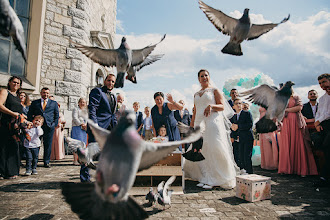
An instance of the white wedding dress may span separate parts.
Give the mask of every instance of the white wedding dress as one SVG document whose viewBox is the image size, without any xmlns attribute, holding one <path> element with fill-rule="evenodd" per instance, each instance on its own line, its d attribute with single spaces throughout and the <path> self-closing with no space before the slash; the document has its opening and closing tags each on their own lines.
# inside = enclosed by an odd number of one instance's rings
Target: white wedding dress
<svg viewBox="0 0 330 220">
<path fill-rule="evenodd" d="M 239 169 L 234 161 L 232 145 L 230 139 L 230 122 L 226 116 L 227 112 L 231 112 L 232 110 L 228 103 L 224 103 L 226 111 L 217 111 L 219 112 L 212 111 L 208 117 L 204 117 L 204 109 L 210 104 L 216 104 L 214 94 L 215 88 L 208 88 L 194 94 L 194 100 L 196 111 L 194 126 L 200 126 L 203 134 L 203 144 L 201 152 L 205 158 L 205 160 L 198 162 L 193 162 L 185 160 L 183 167 L 186 177 L 190 177 L 192 179 L 211 186 L 219 186 L 226 189 L 230 189 L 236 187 L 236 177 L 239 173 Z"/>
</svg>

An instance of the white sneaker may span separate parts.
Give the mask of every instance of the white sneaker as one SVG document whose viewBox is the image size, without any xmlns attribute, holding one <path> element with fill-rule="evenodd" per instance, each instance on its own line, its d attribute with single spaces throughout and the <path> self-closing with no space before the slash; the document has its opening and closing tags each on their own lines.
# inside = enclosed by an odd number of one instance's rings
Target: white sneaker
<svg viewBox="0 0 330 220">
<path fill-rule="evenodd" d="M 205 185 L 203 183 L 199 183 L 195 186 L 199 187 L 203 187 Z"/>
<path fill-rule="evenodd" d="M 208 189 L 212 189 L 214 187 L 206 184 L 201 188 Z"/>
</svg>

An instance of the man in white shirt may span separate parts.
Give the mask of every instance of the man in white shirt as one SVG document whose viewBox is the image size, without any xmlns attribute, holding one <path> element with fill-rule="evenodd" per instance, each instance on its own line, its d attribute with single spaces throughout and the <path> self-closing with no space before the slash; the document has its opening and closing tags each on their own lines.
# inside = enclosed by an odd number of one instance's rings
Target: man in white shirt
<svg viewBox="0 0 330 220">
<path fill-rule="evenodd" d="M 320 87 L 326 92 L 319 100 L 318 110 L 317 110 L 315 118 L 315 125 L 316 129 L 321 135 L 321 141 L 318 147 L 321 148 L 324 153 L 325 157 L 325 163 L 320 173 L 321 181 L 320 183 L 316 184 L 316 186 L 329 186 L 330 168 L 330 74 L 326 73 L 319 76 L 318 79 Z"/>
</svg>

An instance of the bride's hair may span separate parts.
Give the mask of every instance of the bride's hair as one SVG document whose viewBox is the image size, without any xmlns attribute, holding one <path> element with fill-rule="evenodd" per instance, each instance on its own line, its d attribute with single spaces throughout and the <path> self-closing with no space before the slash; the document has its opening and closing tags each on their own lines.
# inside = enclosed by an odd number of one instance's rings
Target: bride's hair
<svg viewBox="0 0 330 220">
<path fill-rule="evenodd" d="M 198 78 L 200 75 L 200 73 L 205 71 L 206 72 L 209 74 L 209 71 L 205 69 L 201 69 L 198 73 Z"/>
</svg>

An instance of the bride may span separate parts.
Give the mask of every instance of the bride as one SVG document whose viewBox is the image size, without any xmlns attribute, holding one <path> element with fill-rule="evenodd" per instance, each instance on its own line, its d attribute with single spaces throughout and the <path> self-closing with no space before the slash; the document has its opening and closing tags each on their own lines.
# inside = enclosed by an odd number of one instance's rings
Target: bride
<svg viewBox="0 0 330 220">
<path fill-rule="evenodd" d="M 197 186 L 202 187 L 205 189 L 211 189 L 215 186 L 219 186 L 226 189 L 231 189 L 235 187 L 236 183 L 235 177 L 239 173 L 239 169 L 234 161 L 232 146 L 230 140 L 230 123 L 228 119 L 232 117 L 234 113 L 228 102 L 224 98 L 219 89 L 211 86 L 209 72 L 203 69 L 198 72 L 198 79 L 202 88 L 202 89 L 194 94 L 194 110 L 190 126 L 195 127 L 199 125 L 203 134 L 203 144 L 201 152 L 205 159 L 205 160 L 198 162 L 193 162 L 185 160 L 183 168 L 186 176 L 198 181 Z"/>
</svg>

